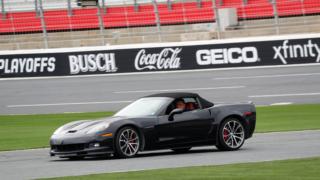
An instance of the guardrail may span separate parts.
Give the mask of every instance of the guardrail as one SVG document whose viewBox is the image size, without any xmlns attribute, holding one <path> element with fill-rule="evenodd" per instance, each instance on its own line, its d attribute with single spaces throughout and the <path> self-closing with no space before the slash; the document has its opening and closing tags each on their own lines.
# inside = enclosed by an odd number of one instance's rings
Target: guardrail
<svg viewBox="0 0 320 180">
<path fill-rule="evenodd" d="M 0 78 L 25 77 L 66 76 L 102 74 L 132 73 L 149 72 L 191 70 L 238 67 L 275 66 L 311 63 L 320 63 L 320 34 L 306 34 L 304 35 L 296 35 L 286 36 L 234 39 L 191 42 L 146 44 L 110 46 L 80 48 L 58 49 L 31 50 L 19 51 L 4 51 L 0 52 Z"/>
</svg>

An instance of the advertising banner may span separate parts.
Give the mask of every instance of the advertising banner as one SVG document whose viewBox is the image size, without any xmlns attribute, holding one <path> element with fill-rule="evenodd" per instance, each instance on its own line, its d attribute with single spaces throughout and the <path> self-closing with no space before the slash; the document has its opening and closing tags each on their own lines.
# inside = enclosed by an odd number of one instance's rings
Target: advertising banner
<svg viewBox="0 0 320 180">
<path fill-rule="evenodd" d="M 318 38 L 310 38 L 288 39 L 260 41 L 243 42 L 219 43 L 197 44 L 190 44 L 175 46 L 170 45 L 166 46 L 162 45 L 158 47 L 147 47 L 108 49 L 106 46 L 106 50 L 88 51 L 79 50 L 78 52 L 70 51 L 43 53 L 3 54 L 0 53 L 0 78 L 19 77 L 63 76 L 122 73 L 182 70 L 207 69 L 234 67 L 264 66 L 312 63 L 320 63 L 320 37 Z"/>
</svg>

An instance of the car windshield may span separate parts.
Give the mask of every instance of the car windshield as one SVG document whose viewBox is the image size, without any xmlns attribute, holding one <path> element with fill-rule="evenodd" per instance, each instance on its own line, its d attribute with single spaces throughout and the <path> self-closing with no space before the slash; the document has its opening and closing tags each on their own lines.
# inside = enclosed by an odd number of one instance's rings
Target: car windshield
<svg viewBox="0 0 320 180">
<path fill-rule="evenodd" d="M 145 97 L 147 98 L 142 98 L 135 101 L 119 111 L 113 116 L 149 116 L 156 115 L 162 107 L 166 106 L 173 100 L 172 98 L 164 97 Z"/>
</svg>

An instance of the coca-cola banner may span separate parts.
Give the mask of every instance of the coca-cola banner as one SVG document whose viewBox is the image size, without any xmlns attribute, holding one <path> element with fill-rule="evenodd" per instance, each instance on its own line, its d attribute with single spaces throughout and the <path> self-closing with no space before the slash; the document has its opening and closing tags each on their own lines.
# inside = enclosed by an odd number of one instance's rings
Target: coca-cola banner
<svg viewBox="0 0 320 180">
<path fill-rule="evenodd" d="M 140 49 L 135 58 L 135 69 L 139 71 L 147 69 L 148 70 L 158 70 L 175 69 L 179 69 L 180 67 L 180 59 L 179 54 L 182 50 L 182 48 L 163 48 L 157 53 L 147 53 L 147 49 Z"/>
<path fill-rule="evenodd" d="M 175 70 L 210 69 L 214 68 L 256 66 L 284 65 L 308 63 L 320 63 L 320 36 L 318 37 L 300 38 L 279 38 L 275 40 L 257 40 L 249 42 L 244 41 L 236 42 L 219 43 L 211 41 L 194 43 L 180 43 L 175 47 L 171 42 L 168 46 L 162 43 L 157 46 L 150 47 L 141 45 L 138 47 L 131 46 L 124 48 L 119 47 L 115 48 L 101 47 L 100 50 L 84 50 L 82 48 L 78 50 L 73 50 L 64 49 L 55 51 L 51 50 L 27 51 L 22 53 L 0 53 L 0 78 L 17 77 L 56 76 L 67 76 L 97 74 L 127 73 L 132 72 L 170 71 Z"/>
</svg>

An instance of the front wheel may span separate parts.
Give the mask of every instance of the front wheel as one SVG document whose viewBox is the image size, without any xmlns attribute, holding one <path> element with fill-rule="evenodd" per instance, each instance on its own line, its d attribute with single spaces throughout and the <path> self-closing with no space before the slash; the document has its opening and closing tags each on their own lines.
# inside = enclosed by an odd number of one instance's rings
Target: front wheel
<svg viewBox="0 0 320 180">
<path fill-rule="evenodd" d="M 228 150 L 228 151 L 232 150 L 236 150 L 240 148 L 243 144 L 245 140 L 245 129 L 243 125 L 240 121 L 239 119 L 233 118 L 229 118 L 222 122 L 222 123 L 219 130 L 219 141 L 217 145 L 216 145 L 219 150 Z"/>
<path fill-rule="evenodd" d="M 133 157 L 138 153 L 140 146 L 140 138 L 138 132 L 134 128 L 130 127 L 124 127 L 120 129 L 116 137 L 115 141 L 116 153 L 119 157 L 128 158 Z"/>
</svg>

